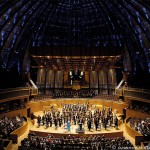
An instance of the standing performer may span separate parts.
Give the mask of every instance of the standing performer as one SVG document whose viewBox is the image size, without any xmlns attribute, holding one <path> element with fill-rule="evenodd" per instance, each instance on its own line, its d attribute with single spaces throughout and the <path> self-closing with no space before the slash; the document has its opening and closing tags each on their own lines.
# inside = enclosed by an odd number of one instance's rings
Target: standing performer
<svg viewBox="0 0 150 150">
<path fill-rule="evenodd" d="M 99 119 L 100 118 L 96 117 L 95 122 L 95 129 L 97 130 L 99 123 Z"/>
<path fill-rule="evenodd" d="M 40 114 L 39 116 L 38 114 L 37 120 L 38 126 L 40 126 L 41 118 Z"/>
<path fill-rule="evenodd" d="M 56 130 L 57 129 L 58 121 L 57 123 L 57 119 L 58 118 L 54 117 L 54 122 Z"/>
<path fill-rule="evenodd" d="M 89 131 L 91 130 L 92 122 L 91 118 L 89 118 L 87 122 L 87 124 Z"/>
<path fill-rule="evenodd" d="M 70 127 L 71 125 L 69 120 L 68 119 L 67 126 L 68 131 L 70 131 Z"/>
<path fill-rule="evenodd" d="M 118 126 L 118 119 L 116 115 L 115 122 L 115 127 L 117 130 Z"/>
</svg>

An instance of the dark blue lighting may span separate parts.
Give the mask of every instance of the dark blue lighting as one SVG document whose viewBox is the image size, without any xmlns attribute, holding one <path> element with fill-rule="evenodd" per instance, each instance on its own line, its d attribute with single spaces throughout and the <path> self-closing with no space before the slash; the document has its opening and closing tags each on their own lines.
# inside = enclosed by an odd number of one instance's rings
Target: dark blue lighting
<svg viewBox="0 0 150 150">
<path fill-rule="evenodd" d="M 100 0 L 102 1 L 88 0 L 58 0 L 60 1 L 54 0 L 49 1 L 45 0 L 31 1 L 21 0 L 17 0 L 17 1 L 9 5 L 4 12 L 1 12 L 0 25 L 0 47 L 1 45 L 0 55 L 2 62 L 3 66 L 9 66 L 13 61 L 20 62 L 28 46 L 31 47 L 54 46 L 52 45 L 61 46 L 69 46 L 73 45 L 85 47 L 96 47 L 100 49 L 103 47 L 119 47 L 122 51 L 126 46 L 131 56 L 135 54 L 138 50 L 140 54 L 136 59 L 141 60 L 142 64 L 146 64 L 150 68 L 149 64 L 150 60 L 148 51 L 150 47 L 149 43 L 150 37 L 150 17 L 150 7 L 146 5 L 144 1 L 137 1 L 133 0 L 129 1 L 125 0 L 120 1 Z M 0 4 L 0 12 L 3 6 L 7 1 L 7 0 Z M 131 60 L 134 65 L 136 60 Z M 16 55 L 20 55 L 17 58 Z"/>
</svg>

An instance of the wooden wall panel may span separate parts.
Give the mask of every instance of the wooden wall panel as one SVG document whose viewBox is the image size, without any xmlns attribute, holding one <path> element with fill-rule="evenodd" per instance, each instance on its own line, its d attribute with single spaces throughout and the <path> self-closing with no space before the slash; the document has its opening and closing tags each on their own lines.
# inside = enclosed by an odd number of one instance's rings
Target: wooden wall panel
<svg viewBox="0 0 150 150">
<path fill-rule="evenodd" d="M 64 71 L 64 84 L 67 80 L 68 82 L 68 72 L 66 71 Z"/>
<path fill-rule="evenodd" d="M 141 136 L 143 135 L 137 132 L 137 131 L 133 129 L 126 123 L 125 124 L 125 129 L 129 136 L 130 136 L 135 139 L 136 136 Z"/>
<path fill-rule="evenodd" d="M 28 119 L 26 123 L 25 121 L 25 124 L 14 131 L 10 134 L 10 139 L 11 139 L 13 143 L 17 144 L 18 142 L 18 137 L 19 137 L 26 133 L 28 129 Z"/>
<path fill-rule="evenodd" d="M 123 109 L 128 107 L 128 104 L 120 102 L 121 103 L 115 102 L 113 102 L 113 107 L 112 105 L 113 110 L 112 108 L 113 111 L 116 110 L 121 114 L 123 114 Z"/>
<path fill-rule="evenodd" d="M 97 107 L 101 109 L 103 107 L 101 106 L 109 107 L 111 106 L 113 111 L 116 110 L 119 112 L 117 113 L 123 114 L 123 109 L 128 107 L 128 104 L 121 102 L 116 102 L 103 100 L 91 99 L 51 99 L 53 100 L 43 101 L 35 102 L 31 102 L 27 103 L 27 107 L 30 107 L 31 108 L 31 112 L 35 112 L 44 110 L 43 109 L 43 106 L 47 106 L 56 105 L 58 109 L 59 108 L 63 107 L 62 106 L 62 104 L 76 104 L 78 103 L 83 104 L 87 102 L 89 102 L 89 106 L 91 107 L 93 105 L 97 105 Z"/>
<path fill-rule="evenodd" d="M 40 103 L 42 110 L 44 110 L 43 107 L 45 106 L 49 106 L 49 101 L 41 101 Z"/>
<path fill-rule="evenodd" d="M 129 118 L 127 117 L 132 117 L 145 118 L 147 117 L 150 118 L 150 114 L 149 116 L 148 114 L 137 111 L 132 110 L 128 109 L 126 111 L 126 117 Z"/>
<path fill-rule="evenodd" d="M 113 102 L 111 101 L 104 101 L 103 105 L 107 107 L 111 107 L 110 106 L 112 107 L 113 106 Z"/>
<path fill-rule="evenodd" d="M 30 102 L 26 104 L 26 107 L 29 107 L 32 114 L 32 112 L 37 112 L 42 110 L 41 104 L 40 101 L 38 102 Z"/>
<path fill-rule="evenodd" d="M 85 72 L 85 80 L 88 84 L 89 82 L 89 72 Z"/>
</svg>

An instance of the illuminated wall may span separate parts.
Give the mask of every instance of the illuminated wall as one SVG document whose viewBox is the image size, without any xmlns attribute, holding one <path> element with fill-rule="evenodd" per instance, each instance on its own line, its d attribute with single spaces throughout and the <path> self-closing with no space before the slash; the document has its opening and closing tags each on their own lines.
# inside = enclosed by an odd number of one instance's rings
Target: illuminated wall
<svg viewBox="0 0 150 150">
<path fill-rule="evenodd" d="M 115 69 L 109 69 L 107 70 L 102 70 L 96 71 L 84 72 L 84 80 L 85 86 L 84 84 L 80 87 L 83 88 L 89 88 L 95 90 L 96 93 L 99 94 L 114 94 L 114 90 L 117 84 L 116 79 L 116 73 Z M 40 68 L 39 70 L 38 68 L 37 80 L 37 84 L 38 88 L 53 89 L 71 88 L 71 82 L 69 85 L 70 80 L 69 76 L 69 72 L 57 71 L 56 71 L 49 69 Z"/>
</svg>

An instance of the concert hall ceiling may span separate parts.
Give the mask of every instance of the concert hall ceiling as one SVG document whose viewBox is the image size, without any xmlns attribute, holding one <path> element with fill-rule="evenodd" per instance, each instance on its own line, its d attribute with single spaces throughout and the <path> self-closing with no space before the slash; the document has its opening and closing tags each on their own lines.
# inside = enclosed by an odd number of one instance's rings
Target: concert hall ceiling
<svg viewBox="0 0 150 150">
<path fill-rule="evenodd" d="M 80 47 L 81 50 L 91 49 L 92 52 L 95 48 L 101 52 L 107 49 L 110 56 L 119 51 L 123 58 L 123 63 L 131 63 L 134 71 L 136 70 L 136 63 L 139 62 L 142 68 L 148 71 L 150 67 L 150 0 L 77 0 L 0 0 L 0 58 L 1 62 L 0 63 L 2 68 L 10 68 L 15 64 L 22 67 L 23 61 L 29 55 L 45 54 L 45 51 L 51 51 L 55 52 L 55 47 L 59 48 L 63 47 L 63 49 L 73 46 L 74 47 Z M 81 56 L 85 56 L 83 52 Z M 128 67 L 123 69 L 128 70 Z M 62 49 L 61 52 L 63 54 Z"/>
<path fill-rule="evenodd" d="M 109 68 L 117 68 L 120 66 L 116 66 L 116 63 L 120 60 L 121 56 L 87 56 L 80 56 L 68 57 L 51 56 L 32 56 L 36 63 L 36 65 L 30 67 L 35 68 L 49 68 L 53 70 L 61 70 L 65 71 L 72 70 L 81 70 L 86 71 L 99 70 L 104 69 L 102 70 L 107 70 Z"/>
</svg>

